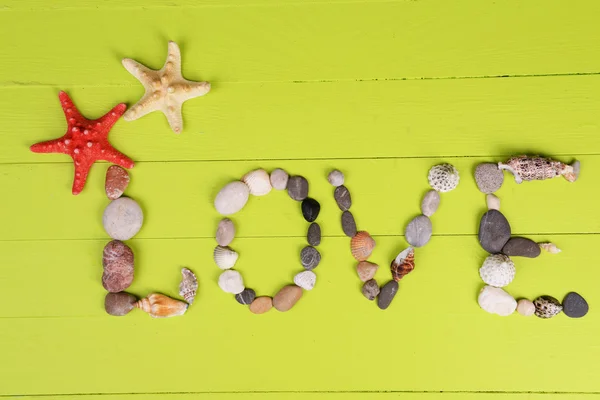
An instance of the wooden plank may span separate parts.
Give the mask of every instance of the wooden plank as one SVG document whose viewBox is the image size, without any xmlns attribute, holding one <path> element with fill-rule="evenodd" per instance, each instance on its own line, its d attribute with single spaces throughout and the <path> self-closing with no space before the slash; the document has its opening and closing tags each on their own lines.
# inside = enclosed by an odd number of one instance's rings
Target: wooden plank
<svg viewBox="0 0 600 400">
<path fill-rule="evenodd" d="M 556 155 L 600 154 L 600 125 L 597 111 L 600 107 L 600 76 L 507 79 L 314 83 L 224 84 L 207 96 L 187 102 L 184 108 L 185 127 L 181 135 L 174 135 L 161 113 L 153 113 L 133 122 L 119 121 L 109 136 L 116 147 L 137 161 L 357 158 L 509 155 L 514 152 L 537 152 Z M 0 154 L 0 163 L 28 162 L 70 162 L 65 155 L 35 154 L 27 150 L 31 144 L 64 135 L 66 126 L 55 88 L 19 88 L 7 90 L 0 100 L 0 142 L 3 150 Z M 81 111 L 90 118 L 97 118 L 121 100 L 133 104 L 142 93 L 141 86 L 123 88 L 97 87 L 77 87 L 68 90 Z"/>
<path fill-rule="evenodd" d="M 76 4 L 63 0 L 42 8 L 59 8 L 59 12 L 37 8 L 41 2 L 4 1 L 4 11 L 0 13 L 0 36 L 5 38 L 0 49 L 3 64 L 2 85 L 38 84 L 59 85 L 133 84 L 134 80 L 119 64 L 122 57 L 138 59 L 154 67 L 160 67 L 164 61 L 168 38 L 182 43 L 185 71 L 191 79 L 204 78 L 219 84 L 223 82 L 383 79 L 589 73 L 598 73 L 598 54 L 590 51 L 600 40 L 596 17 L 600 11 L 600 3 L 593 1 L 572 1 L 567 8 L 561 0 L 508 1 L 434 0 L 423 2 L 402 1 L 380 2 L 298 2 L 287 5 L 276 2 L 252 2 L 253 7 L 193 7 L 154 0 L 146 4 L 123 2 L 124 8 L 114 6 L 117 1 L 110 1 L 103 6 L 91 1 L 79 2 L 84 8 L 67 10 L 60 4 Z"/>
<path fill-rule="evenodd" d="M 213 400 L 248 399 L 281 400 L 297 400 L 312 399 L 319 400 L 323 399 L 332 400 L 366 400 L 370 399 L 383 400 L 395 399 L 410 400 L 517 400 L 553 400 L 564 399 L 583 400 L 599 398 L 600 394 L 566 393 L 469 393 L 465 392 L 455 393 L 418 393 L 412 392 L 390 393 L 375 392 L 359 393 L 300 393 L 281 392 L 277 393 L 177 393 L 143 394 L 144 398 L 150 400 L 168 400 L 175 399 L 190 400 L 207 398 Z M 133 394 L 106 394 L 78 394 L 78 398 L 93 399 L 100 398 L 108 400 L 129 400 L 140 396 Z M 71 399 L 72 395 L 61 395 L 51 396 L 43 395 L 43 397 L 52 400 L 66 400 Z M 23 399 L 36 399 L 40 396 L 19 396 Z"/>
</svg>

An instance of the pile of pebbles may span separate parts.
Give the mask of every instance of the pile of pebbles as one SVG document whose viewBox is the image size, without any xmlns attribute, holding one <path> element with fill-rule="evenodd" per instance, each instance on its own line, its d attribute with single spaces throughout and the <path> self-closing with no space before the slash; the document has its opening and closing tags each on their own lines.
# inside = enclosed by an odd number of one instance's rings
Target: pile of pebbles
<svg viewBox="0 0 600 400">
<path fill-rule="evenodd" d="M 522 257 L 535 258 L 539 256 L 542 249 L 555 254 L 561 251 L 553 243 L 538 243 L 528 238 L 511 236 L 511 227 L 507 219 L 500 211 L 500 199 L 493 194 L 502 187 L 504 180 L 504 174 L 497 164 L 491 163 L 482 163 L 477 166 L 475 172 L 475 179 L 478 189 L 486 195 L 486 199 L 488 211 L 484 213 L 480 221 L 478 236 L 479 242 L 483 249 L 490 253 L 479 270 L 480 276 L 486 284 L 481 290 L 478 297 L 478 302 L 481 308 L 490 313 L 504 316 L 511 315 L 515 311 L 524 316 L 535 315 L 543 319 L 551 318 L 563 311 L 568 317 L 577 318 L 584 316 L 589 311 L 589 306 L 583 297 L 577 293 L 571 292 L 565 297 L 562 304 L 554 297 L 546 295 L 540 296 L 532 301 L 527 299 L 521 299 L 517 302 L 512 296 L 502 289 L 513 281 L 516 273 L 515 265 L 511 257 Z"/>
</svg>

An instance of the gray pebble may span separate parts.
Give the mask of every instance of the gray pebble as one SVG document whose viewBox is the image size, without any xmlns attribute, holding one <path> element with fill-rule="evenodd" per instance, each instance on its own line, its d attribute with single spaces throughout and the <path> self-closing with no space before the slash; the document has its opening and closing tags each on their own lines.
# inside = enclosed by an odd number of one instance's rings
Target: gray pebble
<svg viewBox="0 0 600 400">
<path fill-rule="evenodd" d="M 427 216 L 423 215 L 419 215 L 412 220 L 406 227 L 405 236 L 406 241 L 413 247 L 421 247 L 428 243 L 432 235 L 432 225 L 431 221 Z"/>
<path fill-rule="evenodd" d="M 440 202 L 440 197 L 439 192 L 433 190 L 429 190 L 426 194 L 423 199 L 421 205 L 421 211 L 425 216 L 430 217 L 436 212 L 439 206 Z"/>
<path fill-rule="evenodd" d="M 574 292 L 570 292 L 564 299 L 562 304 L 563 308 L 563 312 L 569 317 L 574 318 L 579 318 L 585 316 L 589 310 L 589 306 L 586 300 L 579 294 Z"/>
<path fill-rule="evenodd" d="M 334 170 L 329 173 L 328 178 L 328 182 L 332 185 L 336 187 L 337 187 L 344 184 L 344 174 L 340 171 L 338 170 Z"/>
<path fill-rule="evenodd" d="M 337 204 L 341 211 L 345 211 L 349 210 L 352 204 L 351 197 L 349 190 L 344 186 L 342 185 L 337 187 L 334 191 L 334 197 L 337 203 Z"/>
<path fill-rule="evenodd" d="M 531 258 L 534 258 L 539 256 L 541 252 L 541 248 L 537 243 L 530 239 L 521 237 L 514 237 L 509 239 L 502 249 L 502 253 L 508 256 L 519 256 Z"/>
<path fill-rule="evenodd" d="M 482 216 L 479 227 L 478 238 L 482 248 L 492 254 L 501 252 L 504 246 L 510 238 L 511 234 L 511 228 L 509 223 L 502 213 L 497 210 L 489 210 Z"/>
<path fill-rule="evenodd" d="M 504 177 L 503 171 L 499 169 L 497 164 L 491 163 L 482 163 L 477 166 L 475 172 L 475 180 L 478 187 L 480 191 L 487 194 L 495 192 L 500 189 L 503 183 Z"/>
<path fill-rule="evenodd" d="M 317 267 L 321 260 L 321 256 L 319 252 L 313 246 L 307 246 L 302 249 L 300 256 L 301 256 L 301 262 L 303 266 L 306 270 L 312 270 Z"/>
<path fill-rule="evenodd" d="M 378 307 L 383 310 L 387 309 L 391 303 L 395 296 L 398 290 L 399 286 L 398 282 L 392 280 L 385 284 L 381 289 L 378 299 Z"/>
<path fill-rule="evenodd" d="M 321 229 L 319 224 L 317 223 L 312 223 L 309 227 L 307 234 L 307 239 L 308 243 L 312 246 L 317 246 L 320 244 L 321 240 Z"/>
<path fill-rule="evenodd" d="M 242 291 L 242 292 L 235 295 L 235 298 L 237 302 L 243 305 L 248 305 L 252 303 L 256 297 L 256 294 L 254 290 L 247 288 Z"/>
<path fill-rule="evenodd" d="M 293 176 L 288 179 L 287 186 L 288 193 L 291 198 L 297 201 L 301 201 L 308 197 L 309 186 L 308 182 L 304 177 L 300 176 Z"/>
<path fill-rule="evenodd" d="M 362 289 L 362 293 L 367 299 L 371 301 L 375 299 L 380 292 L 380 289 L 375 279 L 371 279 L 367 281 L 363 285 Z"/>
<path fill-rule="evenodd" d="M 350 211 L 346 211 L 342 213 L 341 220 L 342 228 L 345 235 L 351 238 L 355 236 L 357 232 L 357 228 L 355 220 L 351 212 Z"/>
</svg>

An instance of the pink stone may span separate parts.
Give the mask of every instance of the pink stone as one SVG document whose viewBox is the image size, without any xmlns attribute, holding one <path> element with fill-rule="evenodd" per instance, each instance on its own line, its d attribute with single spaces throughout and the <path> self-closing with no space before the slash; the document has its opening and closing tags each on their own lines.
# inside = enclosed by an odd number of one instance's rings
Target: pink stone
<svg viewBox="0 0 600 400">
<path fill-rule="evenodd" d="M 105 189 L 107 197 L 111 200 L 114 200 L 122 196 L 130 181 L 130 176 L 126 170 L 116 165 L 111 165 L 108 169 L 106 174 Z"/>
<path fill-rule="evenodd" d="M 134 277 L 134 255 L 132 251 L 127 245 L 122 242 L 117 240 L 113 240 L 106 245 L 104 249 L 102 262 L 104 270 L 102 278 L 103 287 L 110 292 L 114 293 L 123 291 L 131 285 Z"/>
</svg>

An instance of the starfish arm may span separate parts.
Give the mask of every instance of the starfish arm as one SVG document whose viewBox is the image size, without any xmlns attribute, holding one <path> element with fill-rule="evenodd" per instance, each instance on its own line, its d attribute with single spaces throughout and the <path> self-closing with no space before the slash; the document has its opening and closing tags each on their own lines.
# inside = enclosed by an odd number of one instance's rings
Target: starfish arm
<svg viewBox="0 0 600 400">
<path fill-rule="evenodd" d="M 62 138 L 55 139 L 34 144 L 30 148 L 31 151 L 35 153 L 56 153 L 69 154 L 69 148 L 65 144 L 65 137 L 60 137 Z"/>
<path fill-rule="evenodd" d="M 173 76 L 176 78 L 181 78 L 181 53 L 178 45 L 174 41 L 169 41 L 168 46 L 168 54 L 167 59 L 163 67 L 163 71 L 168 75 Z"/>
<path fill-rule="evenodd" d="M 82 116 L 67 93 L 63 91 L 59 91 L 59 99 L 61 103 L 62 108 L 68 123 L 72 121 L 68 121 L 73 118 L 78 121 L 85 120 L 87 119 Z"/>
<path fill-rule="evenodd" d="M 210 91 L 211 87 L 210 82 L 204 82 L 186 81 L 180 84 L 182 89 L 177 92 L 182 102 L 187 100 L 205 95 Z"/>
<path fill-rule="evenodd" d="M 157 100 L 153 94 L 148 93 L 134 105 L 127 110 L 123 116 L 126 121 L 130 121 L 135 120 L 144 116 L 147 114 L 161 109 L 160 102 L 161 101 L 160 96 Z"/>
<path fill-rule="evenodd" d="M 102 154 L 101 159 L 112 163 L 120 166 L 124 168 L 130 169 L 134 167 L 134 162 L 128 157 L 111 146 L 110 145 L 102 150 Z"/>
<path fill-rule="evenodd" d="M 122 65 L 147 89 L 145 90 L 151 90 L 153 82 L 157 76 L 157 71 L 150 69 L 134 60 L 128 58 L 122 59 Z"/>
<path fill-rule="evenodd" d="M 88 159 L 84 158 L 80 158 L 74 157 L 75 169 L 74 179 L 72 189 L 72 195 L 78 195 L 82 191 L 85 185 L 89 171 L 94 162 L 93 160 Z"/>
<path fill-rule="evenodd" d="M 181 133 L 183 129 L 182 106 L 182 104 L 178 102 L 172 102 L 163 112 L 167 118 L 169 124 L 172 130 L 177 134 Z"/>
<path fill-rule="evenodd" d="M 116 106 L 113 109 L 96 121 L 102 124 L 106 129 L 107 133 L 123 114 L 127 108 L 126 104 L 121 103 Z"/>
</svg>

